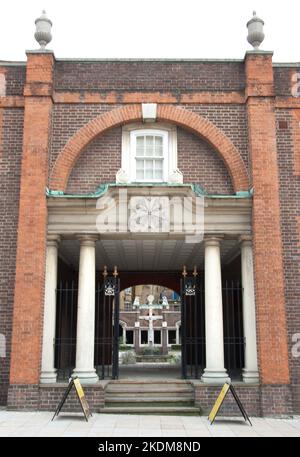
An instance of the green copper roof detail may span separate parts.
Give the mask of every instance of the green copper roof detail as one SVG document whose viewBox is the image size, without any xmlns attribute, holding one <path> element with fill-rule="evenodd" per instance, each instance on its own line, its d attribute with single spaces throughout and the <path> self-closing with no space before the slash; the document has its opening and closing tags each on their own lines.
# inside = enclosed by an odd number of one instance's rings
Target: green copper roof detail
<svg viewBox="0 0 300 457">
<path fill-rule="evenodd" d="M 95 192 L 83 194 L 68 194 L 63 191 L 59 190 L 53 190 L 46 188 L 46 197 L 62 198 L 91 199 L 96 199 L 103 196 L 108 190 L 108 189 L 113 187 L 118 188 L 124 187 L 131 188 L 147 187 L 186 188 L 190 188 L 194 192 L 196 196 L 202 196 L 208 198 L 252 198 L 253 193 L 253 189 L 246 191 L 239 191 L 233 195 L 229 195 L 209 194 L 202 188 L 200 184 L 192 183 L 194 184 L 184 183 L 186 184 L 174 183 L 121 183 L 123 184 L 115 183 L 109 183 L 103 184 L 96 188 Z"/>
</svg>

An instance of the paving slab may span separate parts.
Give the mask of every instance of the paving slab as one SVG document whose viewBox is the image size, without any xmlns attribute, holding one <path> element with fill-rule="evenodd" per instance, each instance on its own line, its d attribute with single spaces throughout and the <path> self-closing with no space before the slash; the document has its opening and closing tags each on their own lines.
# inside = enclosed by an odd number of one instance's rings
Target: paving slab
<svg viewBox="0 0 300 457">
<path fill-rule="evenodd" d="M 235 417 L 218 418 L 211 426 L 206 416 L 170 416 L 116 415 L 94 414 L 87 423 L 81 415 L 63 414 L 51 421 L 53 413 L 47 412 L 17 412 L 0 410 L 0 437 L 11 436 L 26 436 L 83 437 L 87 436 L 94 437 L 192 437 L 216 437 L 220 436 L 243 437 L 274 437 L 283 436 L 300 437 L 300 417 L 288 418 L 251 418 L 253 428 L 246 422 Z"/>
</svg>

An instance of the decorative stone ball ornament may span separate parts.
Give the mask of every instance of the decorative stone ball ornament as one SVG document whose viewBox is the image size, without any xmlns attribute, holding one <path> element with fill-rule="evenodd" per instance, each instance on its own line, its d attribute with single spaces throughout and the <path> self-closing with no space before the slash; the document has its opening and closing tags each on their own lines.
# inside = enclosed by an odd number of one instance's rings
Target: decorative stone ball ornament
<svg viewBox="0 0 300 457">
<path fill-rule="evenodd" d="M 262 42 L 263 42 L 265 36 L 263 32 L 264 21 L 257 16 L 255 11 L 254 10 L 252 19 L 247 23 L 248 33 L 247 39 L 249 43 L 253 46 L 255 50 L 257 50 Z"/>
<path fill-rule="evenodd" d="M 37 18 L 35 22 L 36 26 L 36 31 L 34 36 L 36 40 L 39 44 L 41 49 L 45 49 L 45 47 L 52 39 L 51 30 L 52 26 L 52 22 L 48 18 L 46 15 L 46 11 L 44 10 L 43 9 L 42 14 L 39 18 Z"/>
</svg>

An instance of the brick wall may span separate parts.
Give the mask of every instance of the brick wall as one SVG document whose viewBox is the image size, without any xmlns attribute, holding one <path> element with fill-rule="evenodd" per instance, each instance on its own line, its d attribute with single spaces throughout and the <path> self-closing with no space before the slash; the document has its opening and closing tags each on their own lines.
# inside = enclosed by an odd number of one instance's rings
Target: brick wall
<svg viewBox="0 0 300 457">
<path fill-rule="evenodd" d="M 67 192 L 72 193 L 85 193 L 92 192 L 102 183 L 115 182 L 116 173 L 121 166 L 121 139 L 122 133 L 120 127 L 111 130 L 96 139 L 86 147 L 73 169 L 68 182 Z M 181 128 L 178 128 L 178 167 L 183 173 L 185 183 L 199 183 L 208 193 L 225 194 L 232 194 L 233 190 L 230 177 L 223 161 L 209 145 L 201 139 Z"/>
<path fill-rule="evenodd" d="M 218 104 L 200 104 L 196 105 L 192 104 L 187 104 L 185 105 L 180 105 L 185 109 L 190 110 L 197 114 L 206 118 L 218 127 L 232 142 L 238 150 L 247 168 L 248 166 L 249 158 L 247 128 L 248 130 L 247 117 L 247 113 L 245 105 L 229 104 L 224 105 Z"/>
<path fill-rule="evenodd" d="M 24 65 L 18 65 L 2 66 L 1 64 L 1 73 L 5 73 L 6 91 L 6 95 L 10 96 L 17 95 L 23 95 L 24 85 L 25 84 L 26 66 Z"/>
<path fill-rule="evenodd" d="M 178 168 L 182 171 L 184 182 L 189 183 L 198 183 L 208 192 L 214 194 L 233 194 L 234 192 L 232 186 L 231 180 L 226 167 L 223 161 L 213 149 L 211 148 L 209 144 L 192 134 L 183 129 L 178 128 L 178 141 L 177 145 L 178 149 Z"/>
<path fill-rule="evenodd" d="M 53 111 L 52 139 L 51 144 L 51 157 L 50 162 L 52 168 L 59 153 L 63 148 L 68 140 L 84 125 L 93 118 L 117 107 L 120 105 L 111 105 L 103 104 L 99 105 L 69 104 L 59 104 L 54 106 Z M 180 105 L 182 108 L 190 110 L 211 121 L 228 137 L 237 148 L 243 159 L 246 166 L 248 167 L 248 150 L 247 127 L 247 119 L 245 106 L 241 105 Z M 222 168 L 222 161 L 219 162 Z"/>
<path fill-rule="evenodd" d="M 260 401 L 260 389 L 258 385 L 254 386 L 239 385 L 234 387 L 246 411 L 249 416 L 261 416 Z M 199 382 L 194 382 L 195 394 L 195 405 L 201 408 L 203 414 L 208 415 L 210 412 L 221 390 L 221 386 L 215 386 L 202 384 Z M 228 393 L 219 411 L 218 416 L 240 416 L 243 421 L 243 418 L 239 409 L 230 391 Z"/>
<path fill-rule="evenodd" d="M 292 82 L 292 77 L 295 72 L 296 72 L 300 73 L 300 64 L 298 68 L 292 67 L 294 68 L 288 67 L 274 67 L 274 79 L 275 89 L 276 95 L 285 96 L 291 96 Z"/>
<path fill-rule="evenodd" d="M 16 251 L 19 197 L 20 174 L 22 146 L 23 120 L 23 109 L 5 109 L 3 112 L 3 124 L 1 134 L 0 171 L 0 205 L 1 209 L 0 214 L 0 333 L 5 335 L 6 341 L 6 358 L 0 358 L 0 405 L 6 404 L 7 392 L 9 380 L 10 353 L 11 345 L 12 321 L 14 290 Z"/>
<path fill-rule="evenodd" d="M 89 104 L 91 105 L 81 104 L 58 104 L 53 106 L 52 123 L 50 161 L 50 168 L 52 168 L 59 153 L 63 148 L 68 140 L 84 125 L 92 119 L 97 116 L 113 109 L 119 105 L 107 105 L 103 104 L 99 105 Z"/>
<path fill-rule="evenodd" d="M 138 316 L 147 316 L 149 312 L 144 310 L 139 313 L 133 312 L 120 311 L 120 321 L 125 322 L 128 328 L 129 327 L 134 327 L 135 325 L 136 320 L 140 321 Z M 167 312 L 163 312 L 165 313 L 160 315 L 164 315 L 168 323 L 168 327 L 173 327 L 175 328 L 177 322 L 181 321 L 181 313 L 180 311 L 178 312 L 170 312 L 170 314 Z M 162 327 L 162 322 L 160 321 L 154 321 L 153 326 L 159 329 L 163 328 Z M 147 326 L 146 321 L 142 321 L 140 325 L 141 325 L 141 327 Z"/>
<path fill-rule="evenodd" d="M 112 183 L 116 181 L 116 174 L 121 166 L 121 150 L 122 130 L 120 126 L 118 128 L 110 130 L 102 136 L 97 138 L 85 148 L 75 165 L 71 173 L 68 183 L 67 192 L 72 193 L 84 193 L 93 192 L 101 183 Z"/>
<path fill-rule="evenodd" d="M 9 392 L 8 405 L 8 410 L 36 410 L 55 411 L 62 398 L 67 386 L 66 384 L 58 384 L 51 386 L 43 386 L 45 385 L 34 386 L 18 384 L 11 387 Z M 97 387 L 91 386 L 84 386 L 84 392 L 92 413 L 97 412 L 104 406 L 104 390 L 101 385 L 97 385 Z M 68 397 L 61 411 L 64 412 L 82 412 L 82 410 L 74 388 L 73 388 Z"/>
<path fill-rule="evenodd" d="M 286 385 L 267 386 L 251 385 L 253 386 L 239 384 L 234 386 L 237 393 L 249 417 L 250 416 L 289 416 L 292 412 L 292 406 L 290 393 Z M 201 407 L 203 414 L 208 414 L 213 406 L 220 391 L 220 386 L 204 385 L 194 381 L 195 393 L 195 405 Z M 232 392 L 228 392 L 218 414 L 220 416 L 241 416 L 241 413 L 231 393 Z"/>
<path fill-rule="evenodd" d="M 74 62 L 56 62 L 55 73 L 55 90 L 78 91 L 102 91 L 170 91 L 176 95 L 182 91 L 241 91 L 245 88 L 244 62 L 198 62 L 160 61 L 152 62 L 146 61 L 126 62 L 122 61 Z M 119 100 L 122 101 L 122 93 Z"/>
<path fill-rule="evenodd" d="M 294 174 L 299 177 L 300 175 L 300 109 L 296 110 L 294 110 L 293 115 L 292 123 L 293 133 L 293 154 L 294 170 Z"/>
<path fill-rule="evenodd" d="M 277 156 L 275 110 L 274 108 L 272 58 L 271 54 L 261 54 L 249 53 L 246 60 L 247 86 L 248 99 L 247 104 L 249 132 L 249 148 L 251 152 L 251 158 L 252 176 L 254 189 L 252 218 L 253 236 L 254 266 L 257 330 L 260 377 L 262 383 L 267 385 L 272 384 L 281 385 L 290 383 L 286 326 L 286 310 L 285 305 L 282 237 L 280 224 L 279 175 Z"/>
<path fill-rule="evenodd" d="M 300 332 L 300 258 L 297 244 L 299 240 L 299 235 L 298 218 L 300 214 L 300 183 L 299 176 L 295 175 L 294 162 L 295 148 L 293 126 L 294 119 L 293 114 L 290 110 L 277 110 L 277 139 L 278 161 L 280 173 L 280 194 L 281 216 L 281 224 L 283 239 L 284 273 L 285 277 L 285 291 L 288 327 L 289 354 L 291 371 L 291 377 L 294 406 L 296 412 L 300 413 L 300 358 L 296 358 L 292 356 L 291 348 L 292 344 L 292 335 Z"/>
<path fill-rule="evenodd" d="M 48 93 L 51 88 L 51 77 L 53 62 L 53 54 L 28 53 L 28 60 L 25 105 L 20 193 L 17 250 L 14 303 L 10 382 L 10 386 L 21 384 L 35 385 L 39 382 L 40 372 L 43 317 L 45 267 L 47 223 L 47 203 L 45 193 L 47 177 L 49 152 L 48 148 L 51 129 L 51 118 L 52 100 Z"/>
</svg>

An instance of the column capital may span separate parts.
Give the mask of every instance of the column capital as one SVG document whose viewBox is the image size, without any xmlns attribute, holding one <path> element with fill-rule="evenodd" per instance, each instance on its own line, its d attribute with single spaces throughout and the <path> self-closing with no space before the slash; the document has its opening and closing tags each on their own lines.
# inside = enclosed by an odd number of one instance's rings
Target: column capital
<svg viewBox="0 0 300 457">
<path fill-rule="evenodd" d="M 76 236 L 76 239 L 80 241 L 80 245 L 83 246 L 94 246 L 95 242 L 99 239 L 99 236 L 97 235 L 81 234 Z"/>
<path fill-rule="evenodd" d="M 252 236 L 250 235 L 240 235 L 239 240 L 238 240 L 241 245 L 252 246 Z"/>
<path fill-rule="evenodd" d="M 47 246 L 53 246 L 57 247 L 61 239 L 60 235 L 56 234 L 52 234 L 54 235 L 48 235 L 47 238 Z"/>
<path fill-rule="evenodd" d="M 211 235 L 213 236 L 208 236 L 204 238 L 205 247 L 206 246 L 219 246 L 221 242 L 224 237 L 223 235 Z"/>
</svg>

